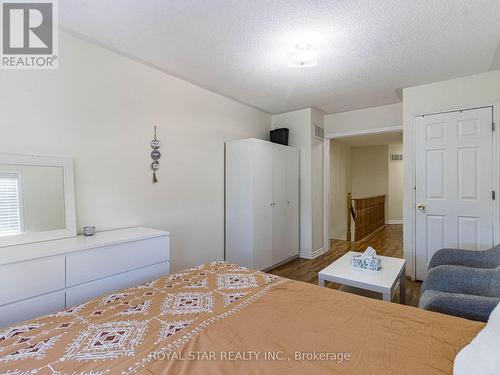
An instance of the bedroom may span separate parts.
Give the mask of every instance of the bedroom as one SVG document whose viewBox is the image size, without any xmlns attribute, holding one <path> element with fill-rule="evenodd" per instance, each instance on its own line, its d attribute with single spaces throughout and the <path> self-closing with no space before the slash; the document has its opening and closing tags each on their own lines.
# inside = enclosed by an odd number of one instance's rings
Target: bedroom
<svg viewBox="0 0 500 375">
<path fill-rule="evenodd" d="M 1 236 L 0 338 L 27 319 L 36 324 L 38 317 L 138 284 L 203 264 L 224 260 L 227 249 L 225 142 L 253 138 L 268 142 L 270 129 L 289 128 L 289 143 L 298 153 L 297 241 L 290 258 L 317 283 L 319 270 L 305 267 L 329 255 L 325 177 L 325 142 L 314 136 L 314 124 L 330 139 L 334 134 L 399 126 L 403 128 L 404 161 L 403 248 L 407 291 L 415 280 L 425 280 L 430 254 L 442 247 L 470 248 L 443 236 L 457 227 L 444 227 L 446 212 L 468 220 L 461 221 L 480 250 L 498 244 L 499 210 L 491 195 L 498 183 L 497 132 L 489 133 L 495 148 L 481 154 L 468 153 L 473 166 L 491 167 L 491 173 L 469 174 L 465 199 L 430 215 L 430 253 L 416 241 L 424 237 L 417 221 L 426 215 L 416 204 L 430 204 L 415 195 L 416 172 L 426 146 L 418 147 L 416 128 L 417 116 L 485 107 L 497 122 L 500 97 L 499 1 L 375 1 L 371 2 L 245 1 L 169 1 L 131 2 L 65 0 L 52 3 L 52 52 L 47 55 L 36 51 L 49 66 L 28 66 L 30 54 L 14 50 L 30 34 L 50 44 L 35 25 L 46 18 L 34 20 L 25 36 L 19 16 L 26 2 L 2 0 L 2 68 L 0 72 L 0 173 L 15 165 L 59 168 L 65 223 L 44 232 L 22 232 L 21 211 L 28 203 L 29 194 L 17 201 L 16 235 Z M 200 313 L 164 315 L 179 326 L 164 329 L 167 345 L 199 326 L 192 322 L 182 330 L 182 321 L 211 319 L 210 301 L 218 308 L 233 299 L 241 310 L 205 329 L 181 348 L 186 357 L 188 351 L 322 352 L 351 353 L 350 361 L 290 361 L 287 372 L 338 373 L 452 373 L 455 356 L 484 327 L 484 323 L 358 296 L 243 271 L 227 271 L 245 276 L 225 282 L 244 285 L 207 299 L 197 295 Z M 86 360 L 73 343 L 91 328 L 75 326 L 50 345 L 43 345 L 38 328 L 35 334 L 19 333 L 0 343 L 0 372 L 48 371 L 48 363 L 68 355 L 61 373 L 100 371 L 109 367 L 111 373 L 120 372 L 155 351 L 161 327 L 148 327 L 141 344 L 117 343 L 114 359 Z M 164 361 L 156 361 L 145 371 L 198 373 L 283 372 L 283 361 Z M 382 319 L 372 332 L 373 346 L 363 347 L 354 334 L 354 323 L 363 323 L 362 311 L 368 309 L 374 313 L 378 309 L 395 319 Z M 337 310 L 342 301 L 360 314 L 350 323 L 325 318 Z M 217 281 L 215 266 L 206 266 L 211 277 L 196 276 L 201 288 L 186 291 L 205 294 Z M 158 295 L 151 299 L 149 313 L 169 306 L 167 285 Z M 429 340 L 430 326 L 442 333 L 431 352 L 411 349 Z M 480 298 L 499 298 L 498 274 L 485 267 L 492 288 Z M 455 212 L 458 203 L 471 204 L 473 193 L 481 194 L 479 214 L 465 207 L 463 214 Z M 266 278 L 281 283 L 254 302 L 254 295 Z M 152 170 L 154 127 L 160 144 L 159 170 Z M 444 175 L 444 159 L 435 152 L 434 176 Z M 40 358 L 27 350 L 20 337 L 40 346 Z M 423 123 L 436 138 L 446 135 L 432 125 L 446 120 Z M 429 323 L 425 330 L 409 318 L 415 314 Z M 119 322 L 149 318 L 140 315 L 120 315 Z M 97 316 L 88 319 L 94 326 L 113 321 Z M 267 329 L 250 332 L 249 326 L 268 321 Z M 335 340 L 333 332 L 343 327 L 345 340 Z M 242 240 L 253 236 L 248 228 L 235 237 Z M 289 258 L 271 259 L 262 271 Z M 241 338 L 241 345 L 229 346 L 226 338 Z M 264 303 L 274 296 L 283 302 L 278 306 Z M 83 238 L 84 226 L 91 233 L 95 225 L 96 235 Z M 387 328 L 390 321 L 401 324 L 400 330 Z M 451 185 L 435 185 L 437 195 Z M 6 357 L 21 349 L 20 359 Z M 87 315 L 101 310 L 91 304 L 92 311 L 82 310 Z M 119 232 L 135 226 L 148 229 Z M 55 211 L 40 207 L 43 216 Z M 441 151 L 457 145 L 440 144 Z M 113 246 L 113 253 L 98 250 Z M 416 338 L 404 333 L 420 331 Z M 388 338 L 378 344 L 376 335 Z M 35 201 L 48 203 L 46 195 Z M 284 333 L 304 338 L 300 342 Z M 474 123 L 463 131 L 474 132 Z M 118 299 L 109 306 L 121 306 Z M 480 309 L 471 301 L 473 312 Z"/>
</svg>

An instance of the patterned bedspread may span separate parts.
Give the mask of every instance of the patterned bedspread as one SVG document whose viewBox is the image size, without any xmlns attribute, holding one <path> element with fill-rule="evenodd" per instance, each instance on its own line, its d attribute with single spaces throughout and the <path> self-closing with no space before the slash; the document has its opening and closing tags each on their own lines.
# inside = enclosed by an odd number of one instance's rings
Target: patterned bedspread
<svg viewBox="0 0 500 375">
<path fill-rule="evenodd" d="M 0 373 L 19 374 L 45 373 L 62 374 L 127 374 L 141 372 L 148 362 L 176 349 L 206 328 L 240 310 L 266 293 L 280 281 L 279 277 L 255 271 L 250 271 L 244 267 L 223 262 L 214 262 L 199 266 L 135 287 L 123 290 L 66 310 L 8 328 L 0 332 Z"/>
<path fill-rule="evenodd" d="M 0 330 L 0 374 L 56 374 L 60 375 L 137 374 L 348 374 L 451 374 L 456 353 L 478 333 L 483 324 L 387 302 L 373 300 L 313 285 L 285 279 L 224 262 L 214 262 L 186 270 L 136 287 L 123 290 L 66 310 Z"/>
</svg>

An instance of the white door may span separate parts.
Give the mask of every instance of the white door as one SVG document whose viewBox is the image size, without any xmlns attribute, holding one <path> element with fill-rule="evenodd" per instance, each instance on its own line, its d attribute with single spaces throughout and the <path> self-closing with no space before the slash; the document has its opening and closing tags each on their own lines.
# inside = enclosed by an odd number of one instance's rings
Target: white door
<svg viewBox="0 0 500 375">
<path fill-rule="evenodd" d="M 277 145 L 273 145 L 272 160 L 272 168 L 273 172 L 272 181 L 272 212 L 273 210 L 272 218 L 273 260 L 273 265 L 287 259 L 286 228 L 286 212 L 287 208 L 286 185 L 286 168 L 287 162 L 286 158 L 287 154 L 284 146 Z"/>
<path fill-rule="evenodd" d="M 254 244 L 253 242 L 254 255 L 253 268 L 260 270 L 273 266 L 273 168 L 273 146 L 268 142 L 260 142 L 254 142 L 254 219 Z"/>
<path fill-rule="evenodd" d="M 299 252 L 299 154 L 297 149 L 289 147 L 286 151 L 287 155 L 286 156 L 286 208 L 285 218 L 286 238 L 286 257 L 289 258 L 298 254 Z"/>
<path fill-rule="evenodd" d="M 416 117 L 416 149 L 415 153 L 416 199 L 416 277 L 421 280 L 425 279 L 429 261 L 436 250 L 446 247 L 477 250 L 491 247 L 493 243 L 493 152 L 492 107 Z"/>
</svg>

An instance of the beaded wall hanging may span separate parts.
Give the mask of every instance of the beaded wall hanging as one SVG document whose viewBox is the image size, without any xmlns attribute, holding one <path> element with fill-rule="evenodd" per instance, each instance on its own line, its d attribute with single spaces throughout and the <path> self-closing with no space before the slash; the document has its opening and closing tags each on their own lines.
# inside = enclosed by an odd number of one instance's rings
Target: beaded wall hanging
<svg viewBox="0 0 500 375">
<path fill-rule="evenodd" d="M 160 146 L 160 142 L 157 138 L 157 128 L 158 127 L 154 126 L 154 138 L 151 142 L 151 148 L 153 149 L 151 152 L 151 157 L 153 160 L 152 164 L 151 162 L 151 167 L 153 171 L 153 183 L 157 183 L 158 181 L 156 173 L 158 170 L 160 165 L 159 160 L 161 158 L 161 154 L 159 150 Z"/>
</svg>

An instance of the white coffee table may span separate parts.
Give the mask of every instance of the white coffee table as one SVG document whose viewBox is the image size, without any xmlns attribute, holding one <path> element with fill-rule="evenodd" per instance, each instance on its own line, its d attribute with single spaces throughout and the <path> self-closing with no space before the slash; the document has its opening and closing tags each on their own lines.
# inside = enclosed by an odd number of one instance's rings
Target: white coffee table
<svg viewBox="0 0 500 375">
<path fill-rule="evenodd" d="M 318 276 L 319 280 L 319 286 L 324 286 L 326 281 L 335 282 L 352 288 L 365 290 L 382 294 L 384 300 L 390 302 L 398 284 L 400 287 L 400 303 L 405 304 L 406 259 L 383 256 L 378 256 L 381 260 L 381 269 L 377 271 L 362 269 L 351 266 L 351 259 L 353 255 L 359 255 L 360 253 L 350 251 L 319 272 Z M 345 291 L 350 291 L 348 287 Z"/>
</svg>

